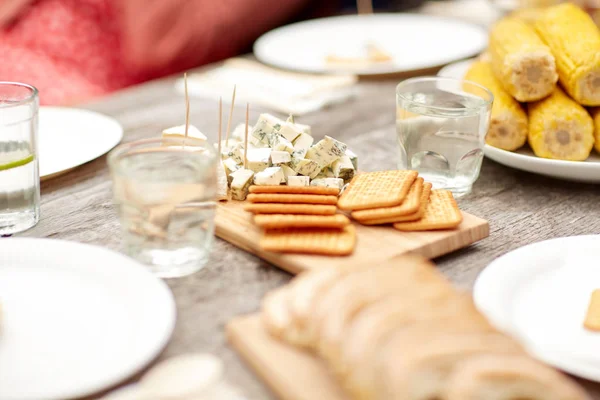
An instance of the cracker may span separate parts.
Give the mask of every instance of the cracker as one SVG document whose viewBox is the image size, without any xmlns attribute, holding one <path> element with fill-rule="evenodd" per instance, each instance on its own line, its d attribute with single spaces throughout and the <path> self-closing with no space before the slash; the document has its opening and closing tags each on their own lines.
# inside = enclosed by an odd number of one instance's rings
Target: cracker
<svg viewBox="0 0 600 400">
<path fill-rule="evenodd" d="M 298 214 L 321 215 L 335 215 L 337 208 L 333 205 L 296 204 L 268 203 L 250 203 L 246 205 L 244 209 L 255 214 Z"/>
<path fill-rule="evenodd" d="M 247 196 L 247 200 L 253 203 L 281 203 L 304 204 L 320 204 L 337 205 L 338 196 L 328 195 L 302 194 L 292 194 L 270 193 L 252 193 Z"/>
<path fill-rule="evenodd" d="M 429 201 L 426 207 L 423 215 L 421 219 L 413 222 L 400 222 L 394 224 L 394 228 L 403 231 L 419 231 L 445 229 L 449 229 L 456 228 L 463 220 L 462 214 L 451 192 L 446 190 L 432 190 Z"/>
<path fill-rule="evenodd" d="M 600 331 L 600 289 L 597 289 L 592 292 L 587 312 L 584 323 L 584 327 L 589 330 L 596 331 Z"/>
<path fill-rule="evenodd" d="M 353 218 L 359 221 L 382 219 L 388 219 L 400 216 L 404 216 L 414 214 L 419 210 L 424 183 L 423 178 L 418 177 L 414 182 L 405 198 L 400 205 L 392 207 L 387 207 L 370 209 L 355 211 L 351 214 Z"/>
<path fill-rule="evenodd" d="M 341 214 L 329 215 L 304 215 L 282 214 L 259 214 L 254 217 L 255 224 L 262 228 L 269 229 L 303 228 L 318 228 L 341 229 L 350 224 L 350 220 L 346 216 Z"/>
<path fill-rule="evenodd" d="M 353 252 L 356 242 L 356 234 L 354 226 L 348 225 L 342 230 L 320 229 L 299 229 L 269 230 L 264 233 L 260 240 L 260 246 L 263 250 L 267 251 L 283 253 L 296 253 L 335 256 L 342 256 L 349 255 Z"/>
<path fill-rule="evenodd" d="M 392 170 L 390 171 L 384 171 L 370 172 L 357 175 L 354 177 L 338 201 L 338 206 L 340 209 L 352 211 L 384 207 L 393 207 L 401 204 L 408 193 L 413 183 L 418 175 L 416 171 L 404 170 Z"/>
<path fill-rule="evenodd" d="M 399 222 L 417 221 L 422 217 L 425 211 L 427 205 L 429 201 L 432 185 L 431 183 L 425 182 L 423 185 L 423 189 L 421 194 L 420 203 L 419 209 L 415 213 L 411 214 L 388 218 L 384 218 L 368 220 L 357 221 L 364 225 L 376 225 L 389 224 Z"/>
<path fill-rule="evenodd" d="M 305 186 L 307 187 L 295 186 L 280 185 L 272 186 L 262 186 L 254 185 L 249 188 L 249 193 L 272 193 L 295 194 L 304 194 L 327 195 L 338 195 L 340 191 L 338 188 L 334 188 L 313 186 Z"/>
</svg>

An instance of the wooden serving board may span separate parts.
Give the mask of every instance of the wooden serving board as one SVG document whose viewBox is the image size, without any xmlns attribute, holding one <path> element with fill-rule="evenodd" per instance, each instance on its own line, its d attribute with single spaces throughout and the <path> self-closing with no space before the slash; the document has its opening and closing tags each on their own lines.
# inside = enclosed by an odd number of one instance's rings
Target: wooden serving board
<svg viewBox="0 0 600 400">
<path fill-rule="evenodd" d="M 335 379 L 330 373 L 323 362 L 317 356 L 284 343 L 272 337 L 264 328 L 259 313 L 247 316 L 239 317 L 229 322 L 226 328 L 228 340 L 231 344 L 280 399 L 285 400 L 349 400 Z"/>
<path fill-rule="evenodd" d="M 219 203 L 217 207 L 216 224 L 216 235 L 229 242 L 291 273 L 296 274 L 315 267 L 330 266 L 343 266 L 347 267 L 369 263 L 386 261 L 410 252 L 420 254 L 430 259 L 444 255 L 467 246 L 489 235 L 489 225 L 487 221 L 467 213 L 463 212 L 463 222 L 458 228 L 451 230 L 420 232 L 401 232 L 390 226 L 364 226 L 356 223 L 357 243 L 354 253 L 350 256 L 342 257 L 335 257 L 291 254 L 282 254 L 264 251 L 259 246 L 259 241 L 261 234 L 261 229 L 252 223 L 252 215 L 243 209 L 245 202 L 230 201 L 223 203 Z"/>
</svg>

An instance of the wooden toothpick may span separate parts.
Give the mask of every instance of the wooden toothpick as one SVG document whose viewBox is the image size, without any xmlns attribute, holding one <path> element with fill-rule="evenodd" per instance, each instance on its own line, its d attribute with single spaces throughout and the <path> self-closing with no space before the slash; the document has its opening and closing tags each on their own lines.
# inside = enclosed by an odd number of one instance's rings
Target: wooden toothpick
<svg viewBox="0 0 600 400">
<path fill-rule="evenodd" d="M 185 144 L 188 137 L 189 121 L 189 116 L 190 108 L 188 90 L 187 77 L 187 73 L 184 73 L 184 79 L 185 101 L 186 110 L 185 115 L 185 124 L 184 141 L 183 145 L 185 148 Z"/>
<path fill-rule="evenodd" d="M 236 85 L 234 85 L 231 104 L 230 109 L 230 111 L 228 119 L 226 135 L 226 147 L 228 147 L 228 141 L 230 133 L 231 125 L 232 118 L 235 101 L 236 91 Z"/>
<path fill-rule="evenodd" d="M 247 103 L 246 113 L 245 128 L 245 135 L 244 156 L 244 169 L 247 169 L 247 158 L 248 140 L 248 136 L 249 116 L 249 103 Z"/>
<path fill-rule="evenodd" d="M 357 7 L 358 13 L 359 15 L 364 14 L 373 14 L 373 7 L 372 0 L 357 0 Z"/>
<path fill-rule="evenodd" d="M 219 157 L 221 157 L 221 153 L 222 149 L 221 150 L 222 134 L 222 99 L 220 96 L 219 101 L 219 111 L 218 116 L 219 114 L 218 127 L 218 153 Z"/>
</svg>

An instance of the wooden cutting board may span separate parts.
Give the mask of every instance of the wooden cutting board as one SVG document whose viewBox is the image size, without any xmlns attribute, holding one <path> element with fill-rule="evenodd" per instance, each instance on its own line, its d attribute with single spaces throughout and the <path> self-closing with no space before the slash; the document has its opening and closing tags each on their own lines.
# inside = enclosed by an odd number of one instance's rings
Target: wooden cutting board
<svg viewBox="0 0 600 400">
<path fill-rule="evenodd" d="M 444 255 L 467 246 L 489 235 L 489 225 L 487 221 L 467 213 L 463 212 L 463 222 L 457 229 L 440 231 L 418 232 L 401 232 L 389 226 L 366 226 L 355 224 L 357 235 L 357 246 L 352 256 L 338 257 L 286 254 L 281 254 L 263 251 L 258 245 L 262 230 L 253 224 L 251 214 L 243 210 L 245 202 L 230 201 L 225 203 L 219 203 L 217 207 L 216 224 L 216 235 L 229 242 L 291 273 L 296 274 L 314 267 L 329 266 L 345 266 L 362 265 L 366 263 L 383 262 L 409 252 L 418 253 L 430 259 Z"/>
<path fill-rule="evenodd" d="M 281 400 L 349 400 L 322 361 L 317 357 L 307 352 L 293 347 L 275 339 L 264 329 L 259 314 L 254 314 L 249 316 L 239 317 L 231 321 L 226 328 L 228 340 L 244 359 L 277 395 Z"/>
</svg>

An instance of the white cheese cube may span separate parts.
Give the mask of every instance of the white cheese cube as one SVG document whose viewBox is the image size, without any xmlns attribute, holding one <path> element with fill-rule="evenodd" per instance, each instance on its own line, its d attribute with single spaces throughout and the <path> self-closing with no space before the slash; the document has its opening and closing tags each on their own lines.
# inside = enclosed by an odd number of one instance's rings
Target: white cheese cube
<svg viewBox="0 0 600 400">
<path fill-rule="evenodd" d="M 238 140 L 243 142 L 245 139 L 245 124 L 243 123 L 239 123 L 235 128 L 231 134 L 230 139 Z M 253 128 L 250 124 L 248 127 L 248 130 L 249 138 L 251 133 L 253 130 Z"/>
<path fill-rule="evenodd" d="M 245 200 L 248 194 L 248 190 L 252 183 L 254 174 L 254 171 L 247 169 L 242 168 L 236 171 L 232 174 L 233 178 L 231 185 L 231 194 L 233 200 Z"/>
<path fill-rule="evenodd" d="M 270 163 L 271 149 L 269 148 L 257 148 L 251 149 L 249 148 L 247 152 L 247 168 L 255 172 L 259 172 L 269 167 Z"/>
<path fill-rule="evenodd" d="M 284 137 L 278 134 L 278 133 L 271 136 L 270 146 L 273 150 L 278 151 L 285 151 L 291 154 L 294 150 L 294 148 L 293 144 Z"/>
<path fill-rule="evenodd" d="M 302 159 L 293 159 L 290 165 L 294 171 L 301 175 L 308 176 L 312 179 L 316 177 L 319 173 L 321 169 L 319 167 L 318 163 L 312 160 Z"/>
<path fill-rule="evenodd" d="M 301 133 L 296 139 L 293 143 L 293 147 L 292 158 L 301 159 L 305 158 L 307 152 L 314 141 L 313 137 L 305 133 Z"/>
<path fill-rule="evenodd" d="M 230 175 L 234 172 L 240 169 L 241 165 L 238 163 L 232 158 L 228 158 L 224 160 L 223 160 L 222 164 L 224 168 L 226 175 L 228 179 L 228 183 L 231 184 L 233 177 Z"/>
<path fill-rule="evenodd" d="M 348 156 L 352 163 L 354 167 L 355 171 L 358 170 L 358 158 L 356 154 L 348 148 L 349 149 L 346 149 L 345 155 Z"/>
<path fill-rule="evenodd" d="M 279 167 L 269 167 L 262 171 L 255 174 L 254 179 L 254 185 L 260 185 L 267 186 L 280 185 L 284 180 L 285 182 L 285 177 L 281 168 Z"/>
<path fill-rule="evenodd" d="M 271 161 L 273 165 L 281 164 L 286 163 L 291 161 L 291 156 L 289 152 L 285 151 L 272 150 L 271 153 Z"/>
<path fill-rule="evenodd" d="M 207 138 L 204 134 L 199 131 L 195 126 L 189 124 L 188 129 L 188 135 L 185 141 L 185 145 L 197 146 L 201 146 L 206 142 Z M 162 139 L 175 139 L 182 140 L 182 143 L 185 136 L 185 125 L 180 125 L 165 129 L 162 133 Z"/>
<path fill-rule="evenodd" d="M 297 175 L 297 172 L 293 170 L 290 166 L 284 164 L 280 165 L 280 166 L 284 175 L 284 181 L 281 183 L 286 183 L 288 179 L 288 177 Z"/>
<path fill-rule="evenodd" d="M 342 179 L 338 178 L 323 178 L 321 179 L 313 179 L 310 184 L 310 186 L 321 186 L 325 187 L 342 189 L 344 185 L 344 181 Z"/>
<path fill-rule="evenodd" d="M 290 186 L 300 186 L 304 187 L 309 186 L 310 180 L 311 179 L 307 176 L 289 176 L 287 181 L 287 185 Z"/>
<path fill-rule="evenodd" d="M 349 156 L 345 155 L 340 158 L 340 159 L 335 161 L 331 166 L 334 177 L 343 179 L 346 182 L 350 181 L 354 177 L 355 169 Z"/>
<path fill-rule="evenodd" d="M 289 122 L 285 122 L 285 123 L 281 125 L 281 127 L 279 131 L 279 134 L 286 138 L 288 141 L 293 142 L 303 131 L 298 126 L 294 124 Z"/>
<path fill-rule="evenodd" d="M 310 135 L 312 135 L 311 131 L 311 127 L 309 125 L 299 124 L 295 123 L 296 127 L 300 129 L 303 133 Z"/>
<path fill-rule="evenodd" d="M 262 143 L 265 146 L 269 144 L 271 135 L 278 131 L 283 123 L 281 120 L 269 114 L 264 113 L 260 115 L 251 133 L 251 137 L 253 138 L 252 143 L 258 146 L 258 143 Z"/>
<path fill-rule="evenodd" d="M 347 145 L 328 136 L 326 136 L 310 148 L 306 154 L 305 158 L 316 161 L 320 165 L 321 169 L 331 164 L 345 154 L 347 149 Z"/>
</svg>

